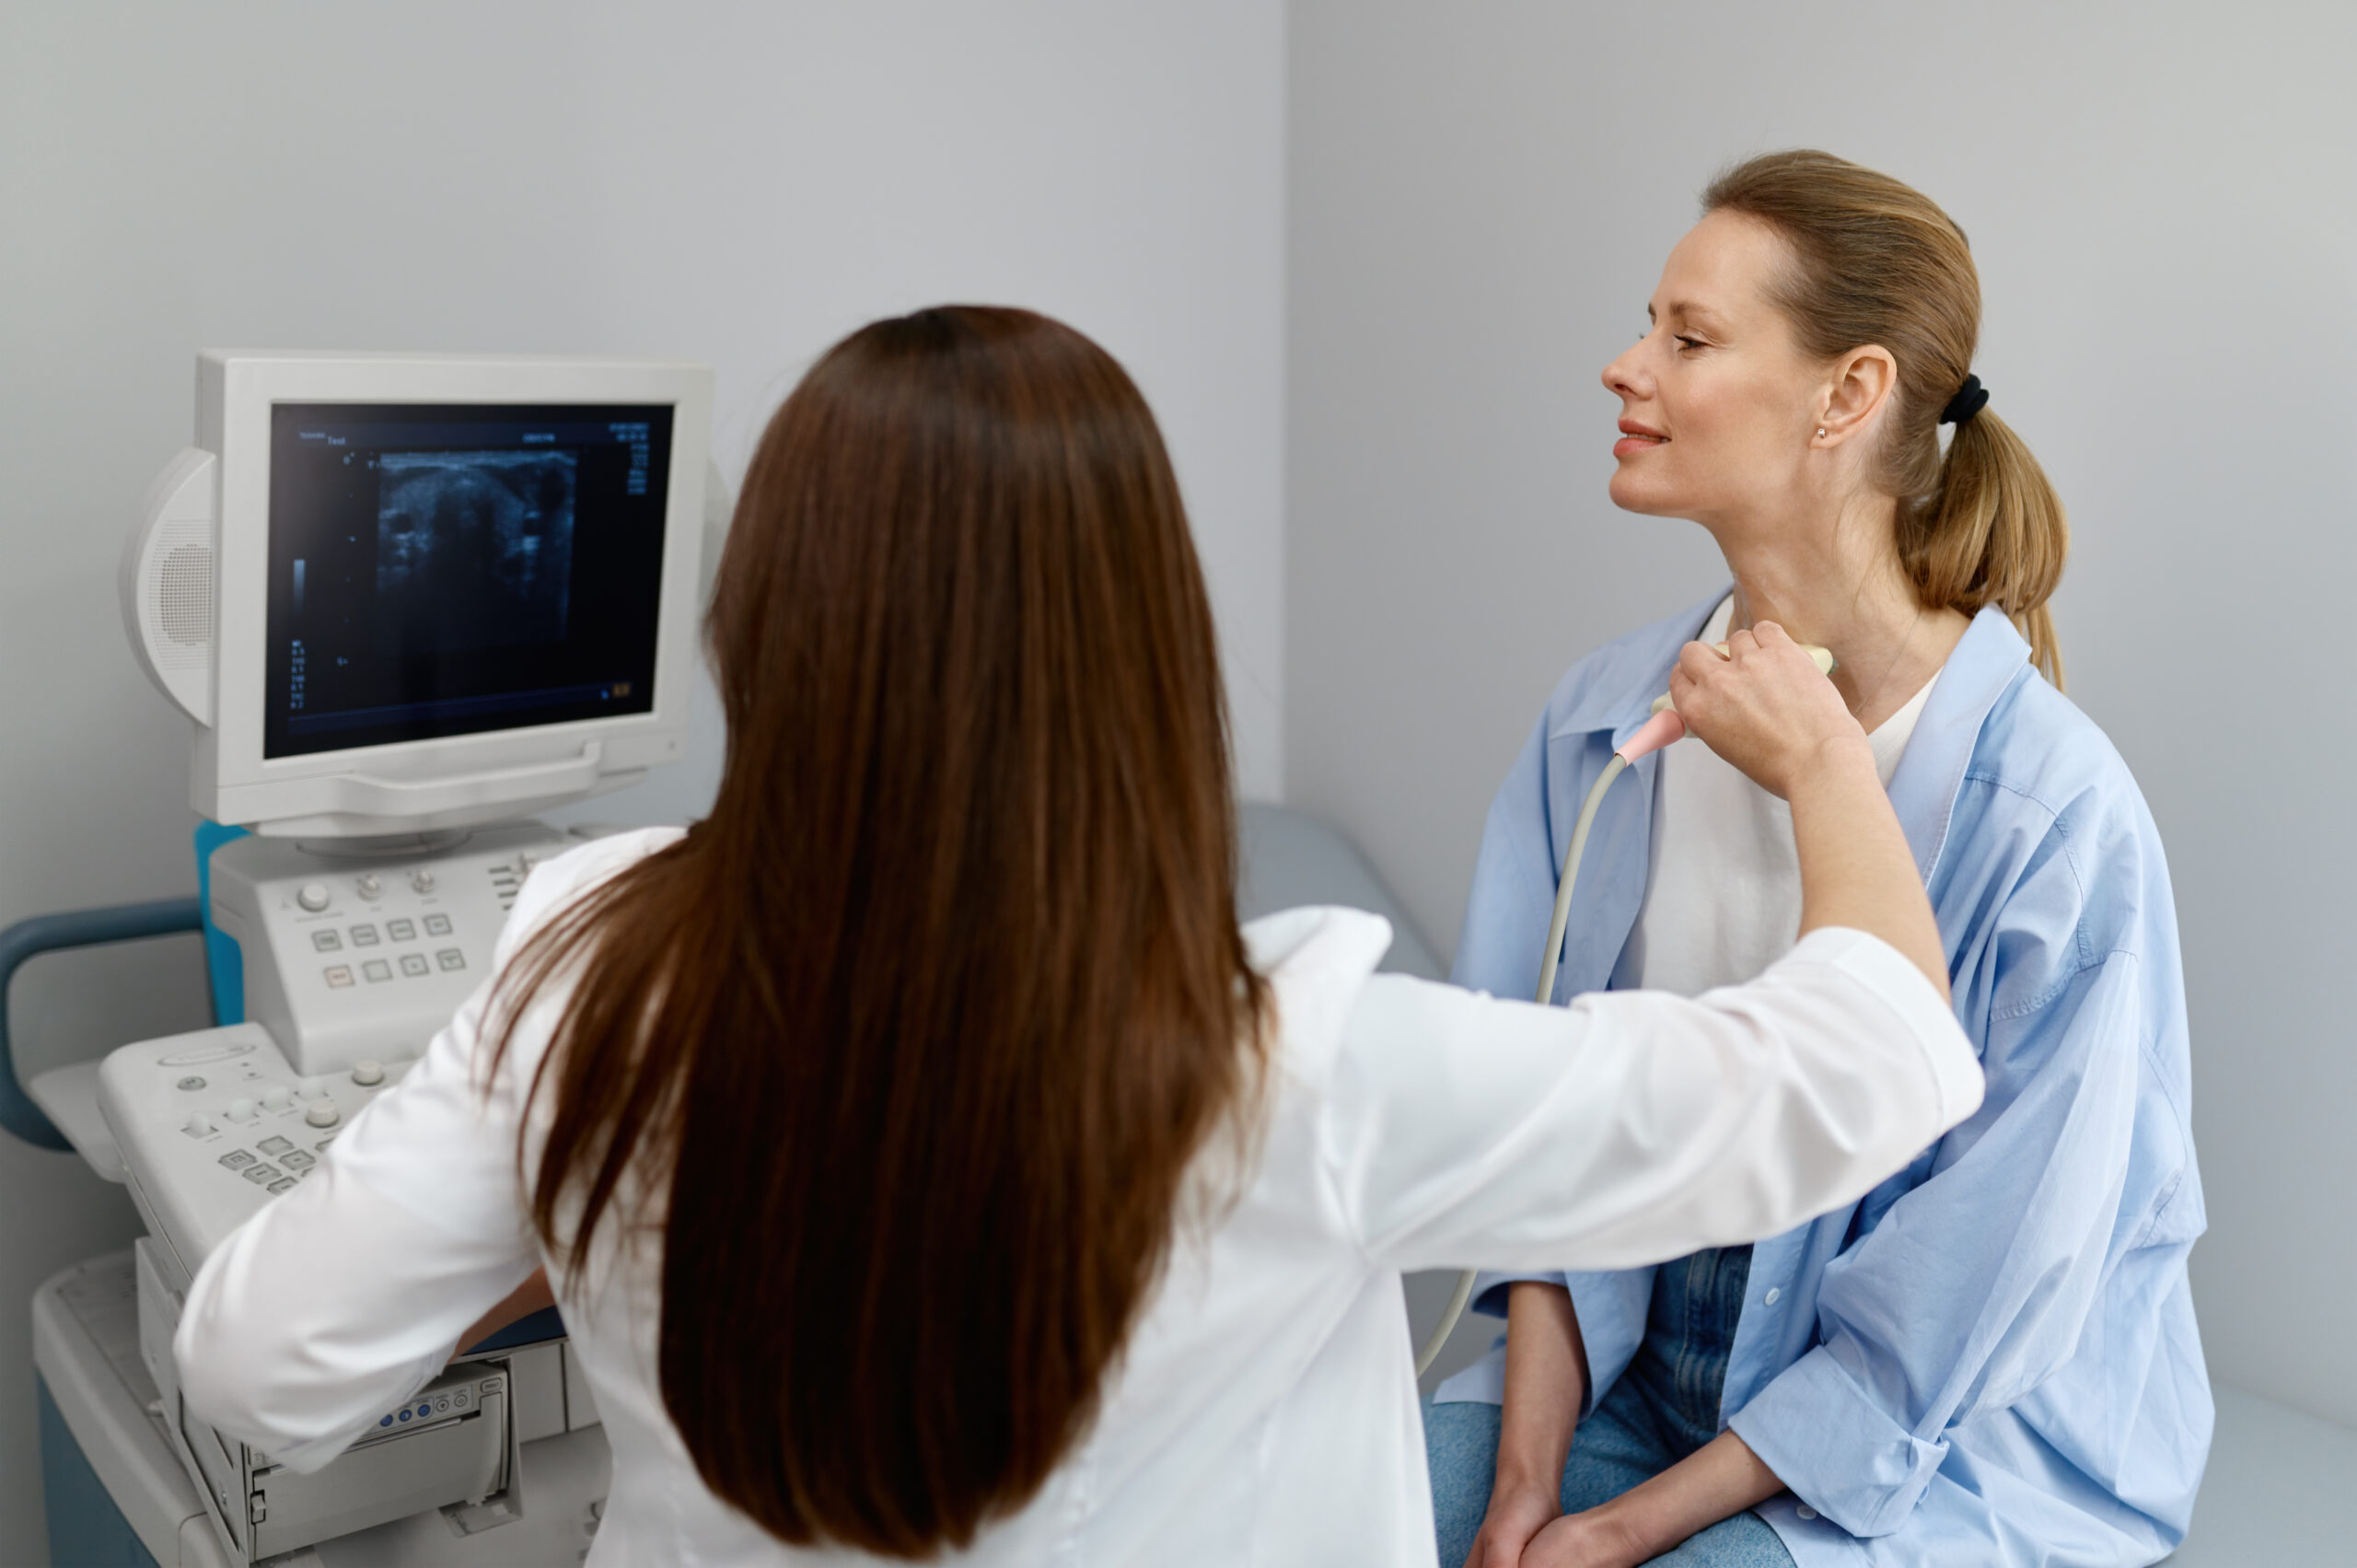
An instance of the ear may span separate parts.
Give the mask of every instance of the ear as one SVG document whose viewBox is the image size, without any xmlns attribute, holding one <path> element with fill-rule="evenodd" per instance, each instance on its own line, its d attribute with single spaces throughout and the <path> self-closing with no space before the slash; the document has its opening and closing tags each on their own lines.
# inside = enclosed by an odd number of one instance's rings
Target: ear
<svg viewBox="0 0 2357 1568">
<path fill-rule="evenodd" d="M 1815 429 L 1822 433 L 1812 439 L 1812 445 L 1828 449 L 1872 430 L 1897 388 L 1896 358 L 1880 345 L 1870 344 L 1851 351 L 1835 362 L 1825 386 L 1822 409 Z"/>
</svg>

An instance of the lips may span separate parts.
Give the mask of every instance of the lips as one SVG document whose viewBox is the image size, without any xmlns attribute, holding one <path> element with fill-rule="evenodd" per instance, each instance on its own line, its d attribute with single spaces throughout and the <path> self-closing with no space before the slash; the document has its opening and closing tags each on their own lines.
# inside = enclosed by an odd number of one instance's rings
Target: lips
<svg viewBox="0 0 2357 1568">
<path fill-rule="evenodd" d="M 1615 444 L 1613 450 L 1616 457 L 1626 457 L 1666 445 L 1669 439 L 1666 435 L 1632 420 L 1623 418 L 1617 426 L 1622 434 L 1622 438 Z"/>
</svg>

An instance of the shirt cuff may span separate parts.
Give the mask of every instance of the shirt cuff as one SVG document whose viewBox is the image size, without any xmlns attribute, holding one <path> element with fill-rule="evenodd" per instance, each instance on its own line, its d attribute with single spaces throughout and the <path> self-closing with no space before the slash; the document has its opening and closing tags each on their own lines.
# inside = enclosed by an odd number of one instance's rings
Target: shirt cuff
<svg viewBox="0 0 2357 1568">
<path fill-rule="evenodd" d="M 1469 1311 L 1500 1318 L 1507 1317 L 1511 1285 L 1519 1283 L 1538 1283 L 1560 1285 L 1565 1284 L 1565 1276 L 1559 1271 L 1538 1271 L 1521 1272 L 1482 1271 L 1478 1274 L 1474 1289 L 1468 1305 Z"/>
<path fill-rule="evenodd" d="M 1893 1421 L 1820 1344 L 1782 1373 L 1729 1422 L 1730 1427 L 1795 1496 L 1855 1537 L 1877 1537 L 1896 1531 L 1911 1513 L 1947 1453 L 1947 1443 L 1923 1441 Z"/>
<path fill-rule="evenodd" d="M 1807 934 L 1780 963 L 1815 961 L 1838 970 L 1867 988 L 1898 1016 L 1922 1048 L 1937 1091 L 1942 1130 L 1954 1126 L 1980 1108 L 1985 1094 L 1985 1075 L 1974 1048 L 1959 1026 L 1948 1001 L 1914 963 L 1876 935 L 1852 928 L 1824 927 Z"/>
</svg>

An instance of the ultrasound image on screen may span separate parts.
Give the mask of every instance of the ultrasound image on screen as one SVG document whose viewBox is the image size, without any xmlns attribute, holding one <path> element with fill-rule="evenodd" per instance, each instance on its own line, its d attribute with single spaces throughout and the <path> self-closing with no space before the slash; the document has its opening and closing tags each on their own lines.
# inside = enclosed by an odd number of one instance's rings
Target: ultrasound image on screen
<svg viewBox="0 0 2357 1568">
<path fill-rule="evenodd" d="M 384 653 L 447 653 L 520 644 L 562 642 L 568 633 L 578 463 L 572 451 L 386 452 L 379 460 L 377 566 L 377 644 Z"/>
<path fill-rule="evenodd" d="M 264 756 L 277 758 L 651 712 L 664 571 L 672 409 L 663 404 L 277 404 L 273 407 Z"/>
</svg>

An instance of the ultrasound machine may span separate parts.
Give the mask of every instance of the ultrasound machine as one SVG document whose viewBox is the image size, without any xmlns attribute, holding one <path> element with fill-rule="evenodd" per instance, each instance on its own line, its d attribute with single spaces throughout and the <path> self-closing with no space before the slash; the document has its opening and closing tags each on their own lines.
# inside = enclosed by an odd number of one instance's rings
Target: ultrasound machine
<svg viewBox="0 0 2357 1568">
<path fill-rule="evenodd" d="M 313 1175 L 341 1128 L 394 1083 L 487 972 L 503 922 L 531 869 L 580 838 L 533 816 L 634 782 L 683 754 L 700 604 L 726 512 L 708 457 L 712 373 L 693 364 L 603 359 L 207 352 L 197 362 L 196 441 L 158 476 L 122 562 L 122 607 L 139 662 L 192 723 L 201 900 L 221 1028 L 134 1044 L 32 1085 L 33 1095 L 101 1174 L 125 1183 L 146 1231 L 129 1259 L 102 1260 L 53 1282 L 35 1306 L 42 1374 L 82 1458 L 158 1564 L 575 1562 L 596 1528 L 609 1460 L 594 1404 L 551 1311 L 476 1346 L 318 1474 L 298 1477 L 182 1408 L 170 1347 L 181 1298 L 206 1255 L 243 1219 Z"/>
</svg>

